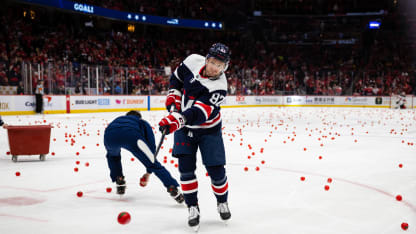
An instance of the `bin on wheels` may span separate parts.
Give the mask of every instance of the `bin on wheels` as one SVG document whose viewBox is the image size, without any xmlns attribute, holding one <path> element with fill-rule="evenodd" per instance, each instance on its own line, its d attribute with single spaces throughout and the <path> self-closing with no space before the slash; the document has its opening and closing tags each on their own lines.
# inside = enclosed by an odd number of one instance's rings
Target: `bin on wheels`
<svg viewBox="0 0 416 234">
<path fill-rule="evenodd" d="M 17 163 L 17 155 L 40 155 L 39 157 L 41 161 L 45 160 L 46 156 L 49 152 L 51 131 L 52 125 L 43 125 L 21 126 L 13 126 L 9 125 L 5 127 L 8 131 L 8 138 L 9 142 L 10 152 L 12 156 L 12 161 Z"/>
</svg>

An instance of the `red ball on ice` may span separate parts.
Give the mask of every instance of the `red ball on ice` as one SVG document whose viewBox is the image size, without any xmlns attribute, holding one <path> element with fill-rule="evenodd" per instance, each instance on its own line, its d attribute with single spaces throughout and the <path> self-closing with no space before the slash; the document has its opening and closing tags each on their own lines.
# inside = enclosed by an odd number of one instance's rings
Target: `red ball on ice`
<svg viewBox="0 0 416 234">
<path fill-rule="evenodd" d="M 20 176 L 22 174 L 20 172 L 16 172 L 15 174 L 16 176 Z"/>
<path fill-rule="evenodd" d="M 301 181 L 305 181 L 305 177 L 302 176 L 300 179 Z"/>
<path fill-rule="evenodd" d="M 327 191 L 331 188 L 327 185 L 325 185 L 324 189 Z"/>
<path fill-rule="evenodd" d="M 77 195 L 78 197 L 82 197 L 83 196 L 83 192 L 79 191 L 78 190 Z"/>
<path fill-rule="evenodd" d="M 129 213 L 127 212 L 121 212 L 118 216 L 118 218 L 117 219 L 120 224 L 124 225 L 129 223 L 131 219 L 131 217 Z"/>
<path fill-rule="evenodd" d="M 403 230 L 407 230 L 408 228 L 408 223 L 403 222 L 401 225 L 401 227 Z"/>
<path fill-rule="evenodd" d="M 402 201 L 402 196 L 401 195 L 397 195 L 396 198 L 397 201 Z"/>
<path fill-rule="evenodd" d="M 107 187 L 106 190 L 107 193 L 109 193 L 113 190 L 112 189 L 111 187 Z"/>
</svg>

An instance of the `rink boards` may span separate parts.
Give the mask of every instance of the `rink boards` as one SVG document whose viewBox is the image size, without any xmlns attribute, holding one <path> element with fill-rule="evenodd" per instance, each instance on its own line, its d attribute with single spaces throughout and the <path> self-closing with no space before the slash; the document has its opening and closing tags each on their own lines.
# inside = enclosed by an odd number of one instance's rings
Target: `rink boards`
<svg viewBox="0 0 416 234">
<path fill-rule="evenodd" d="M 44 114 L 69 113 L 83 113 L 106 112 L 121 112 L 131 110 L 163 110 L 166 96 L 136 96 L 132 95 L 128 96 L 109 96 L 107 95 L 101 96 L 44 95 Z M 221 107 L 226 108 L 253 107 L 265 106 L 290 107 L 350 107 L 373 108 L 390 108 L 390 103 L 392 99 L 390 96 L 289 96 L 227 96 Z M 34 114 L 35 102 L 34 96 L 30 95 L 0 95 L 0 115 Z M 406 99 L 408 108 L 416 108 L 416 97 L 407 95 Z"/>
</svg>

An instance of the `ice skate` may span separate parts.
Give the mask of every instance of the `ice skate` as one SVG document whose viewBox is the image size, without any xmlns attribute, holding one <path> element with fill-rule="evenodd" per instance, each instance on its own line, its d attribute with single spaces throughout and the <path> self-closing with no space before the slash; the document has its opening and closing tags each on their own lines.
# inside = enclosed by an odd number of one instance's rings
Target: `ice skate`
<svg viewBox="0 0 416 234">
<path fill-rule="evenodd" d="M 178 189 L 178 188 L 173 185 L 171 185 L 167 190 L 170 195 L 174 200 L 180 204 L 184 202 L 184 197 L 182 193 L 181 194 L 179 190 Z"/>
<path fill-rule="evenodd" d="M 227 221 L 231 218 L 231 214 L 228 206 L 228 202 L 223 202 L 225 203 L 217 203 L 217 209 L 219 213 L 221 218 L 223 221 Z"/>
<path fill-rule="evenodd" d="M 126 183 L 124 179 L 124 176 L 119 176 L 118 178 L 117 176 L 116 182 L 117 186 L 116 184 L 117 191 L 116 193 L 120 195 L 124 195 L 125 193 L 126 187 Z"/>
<path fill-rule="evenodd" d="M 190 206 L 188 209 L 189 213 L 188 220 L 188 225 L 196 232 L 198 232 L 200 226 L 199 223 L 200 215 L 199 206 Z"/>
</svg>

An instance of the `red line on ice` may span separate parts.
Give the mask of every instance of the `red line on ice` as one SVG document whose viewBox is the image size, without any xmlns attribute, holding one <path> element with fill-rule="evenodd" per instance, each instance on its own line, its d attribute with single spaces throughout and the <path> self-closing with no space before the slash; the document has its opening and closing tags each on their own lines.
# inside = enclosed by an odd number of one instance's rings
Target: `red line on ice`
<svg viewBox="0 0 416 234">
<path fill-rule="evenodd" d="M 49 221 L 47 220 L 41 219 L 28 217 L 20 216 L 17 215 L 3 214 L 0 213 L 0 216 L 14 218 L 27 220 L 31 221 L 42 222 L 44 223 Z"/>
<path fill-rule="evenodd" d="M 374 191 L 390 197 L 395 199 L 395 195 L 381 189 L 372 186 L 349 180 L 341 178 L 332 177 L 333 179 L 354 185 Z M 273 167 L 264 167 L 268 169 L 275 170 L 289 172 L 300 174 L 305 174 L 323 177 L 326 178 L 330 178 L 331 176 L 324 175 L 319 173 L 303 171 L 299 170 L 290 169 Z M 407 201 L 402 201 L 404 205 L 408 207 L 415 213 L 416 213 L 416 206 L 413 204 Z M 246 166 L 246 165 L 234 163 L 228 163 L 229 165 L 242 166 Z"/>
</svg>

